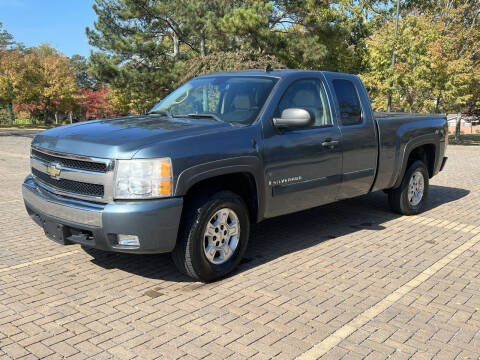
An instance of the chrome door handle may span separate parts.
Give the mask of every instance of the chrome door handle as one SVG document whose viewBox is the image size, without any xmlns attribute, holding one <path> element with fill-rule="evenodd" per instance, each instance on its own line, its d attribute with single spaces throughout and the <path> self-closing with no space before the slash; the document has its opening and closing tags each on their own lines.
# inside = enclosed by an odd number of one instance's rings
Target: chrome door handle
<svg viewBox="0 0 480 360">
<path fill-rule="evenodd" d="M 341 142 L 338 140 L 333 140 L 329 138 L 328 138 L 323 142 L 321 144 L 322 146 L 327 147 L 333 147 L 339 144 Z"/>
</svg>

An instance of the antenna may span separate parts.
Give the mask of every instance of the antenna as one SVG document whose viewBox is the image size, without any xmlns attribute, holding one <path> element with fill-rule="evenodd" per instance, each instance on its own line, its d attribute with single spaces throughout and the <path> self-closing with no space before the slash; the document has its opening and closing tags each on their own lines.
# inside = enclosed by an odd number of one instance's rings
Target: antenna
<svg viewBox="0 0 480 360">
<path fill-rule="evenodd" d="M 267 64 L 265 68 L 265 72 L 269 72 L 273 71 L 273 69 L 271 65 L 272 64 Z"/>
</svg>

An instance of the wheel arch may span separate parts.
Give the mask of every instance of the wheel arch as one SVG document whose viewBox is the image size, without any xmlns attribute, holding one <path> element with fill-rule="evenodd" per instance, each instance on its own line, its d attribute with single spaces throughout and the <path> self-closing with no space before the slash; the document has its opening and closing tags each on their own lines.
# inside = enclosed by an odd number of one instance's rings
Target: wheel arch
<svg viewBox="0 0 480 360">
<path fill-rule="evenodd" d="M 182 196 L 186 198 L 186 201 L 194 195 L 199 195 L 208 196 L 215 192 L 223 190 L 229 190 L 234 192 L 243 198 L 249 210 L 252 222 L 258 222 L 263 218 L 264 208 L 264 202 L 263 183 L 261 174 L 260 160 L 256 157 L 245 156 L 231 159 L 220 160 L 194 166 L 183 171 L 179 176 L 176 185 L 175 192 L 175 196 Z"/>
<path fill-rule="evenodd" d="M 434 176 L 439 154 L 439 146 L 438 141 L 431 137 L 423 137 L 410 142 L 405 147 L 404 154 L 402 161 L 401 171 L 399 172 L 393 188 L 397 188 L 401 183 L 405 173 L 410 165 L 416 160 L 420 160 L 424 162 L 428 170 L 430 178 Z"/>
</svg>

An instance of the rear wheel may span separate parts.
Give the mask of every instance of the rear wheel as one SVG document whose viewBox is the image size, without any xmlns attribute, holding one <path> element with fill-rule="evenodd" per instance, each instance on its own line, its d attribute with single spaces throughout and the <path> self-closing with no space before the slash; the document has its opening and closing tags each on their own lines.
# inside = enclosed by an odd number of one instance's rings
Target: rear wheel
<svg viewBox="0 0 480 360">
<path fill-rule="evenodd" d="M 424 208 L 428 193 L 429 185 L 429 173 L 423 161 L 417 160 L 406 171 L 400 187 L 389 191 L 388 194 L 389 203 L 393 211 L 403 215 L 414 215 L 420 213 Z"/>
<path fill-rule="evenodd" d="M 248 210 L 243 200 L 233 192 L 227 191 L 222 191 L 207 199 L 197 199 L 192 201 L 187 205 L 182 221 L 176 246 L 172 254 L 173 261 L 179 270 L 192 278 L 205 282 L 213 281 L 223 277 L 232 271 L 239 263 L 246 249 L 249 237 L 250 225 Z"/>
</svg>

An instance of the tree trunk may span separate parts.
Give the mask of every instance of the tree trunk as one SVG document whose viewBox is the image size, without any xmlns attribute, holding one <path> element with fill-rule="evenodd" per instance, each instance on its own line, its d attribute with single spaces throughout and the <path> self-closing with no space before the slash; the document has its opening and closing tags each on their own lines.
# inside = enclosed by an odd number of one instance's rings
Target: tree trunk
<svg viewBox="0 0 480 360">
<path fill-rule="evenodd" d="M 180 54 L 179 43 L 179 38 L 176 32 L 174 30 L 173 33 L 173 56 L 174 60 L 177 60 Z"/>
<path fill-rule="evenodd" d="M 461 114 L 459 111 L 457 114 L 456 122 L 455 139 L 457 141 L 461 140 L 460 139 L 461 121 Z"/>
<path fill-rule="evenodd" d="M 13 105 L 12 103 L 8 103 L 7 105 L 7 109 L 9 116 L 9 121 L 10 125 L 13 125 L 15 121 L 15 115 L 13 109 Z"/>
<path fill-rule="evenodd" d="M 73 113 L 71 110 L 69 113 L 69 121 L 71 125 L 73 122 Z"/>
<path fill-rule="evenodd" d="M 205 34 L 203 30 L 200 33 L 200 53 L 201 57 L 205 57 L 206 55 L 206 43 Z"/>
<path fill-rule="evenodd" d="M 435 99 L 435 113 L 438 113 L 439 111 L 439 107 L 441 94 L 439 94 Z"/>
<path fill-rule="evenodd" d="M 58 111 L 55 111 L 54 115 L 55 119 L 55 124 L 58 125 L 59 125 L 59 120 Z"/>
<path fill-rule="evenodd" d="M 48 113 L 47 109 L 44 109 L 44 125 L 47 126 L 48 124 Z"/>
</svg>

